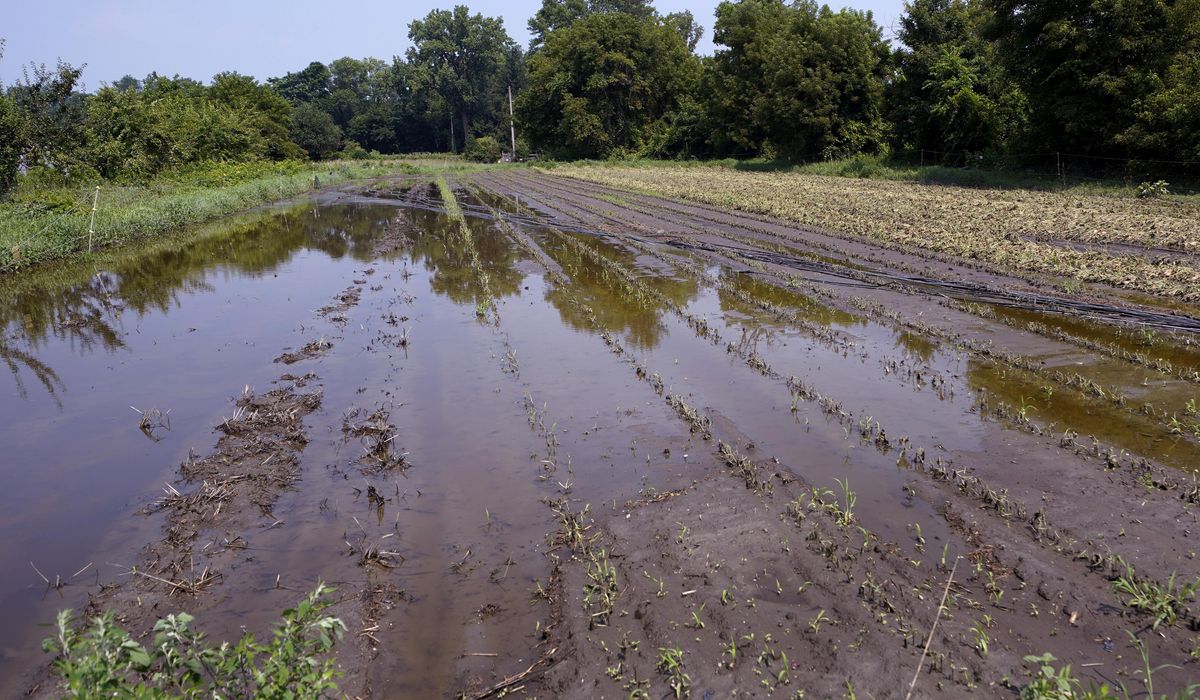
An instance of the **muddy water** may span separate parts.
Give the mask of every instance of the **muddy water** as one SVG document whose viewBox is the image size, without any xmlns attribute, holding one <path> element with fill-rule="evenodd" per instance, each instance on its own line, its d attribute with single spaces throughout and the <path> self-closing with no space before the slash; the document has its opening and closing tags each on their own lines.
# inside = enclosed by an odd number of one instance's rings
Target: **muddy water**
<svg viewBox="0 0 1200 700">
<path fill-rule="evenodd" d="M 5 451 L 0 517 L 7 535 L 0 543 L 0 693 L 23 691 L 28 670 L 43 662 L 37 643 L 57 608 L 81 605 L 96 583 L 122 581 L 122 570 L 161 532 L 162 520 L 138 514 L 190 454 L 211 451 L 216 425 L 245 386 L 265 393 L 284 372 L 313 375 L 306 390 L 322 390 L 322 408 L 307 417 L 299 480 L 244 533 L 246 549 L 223 569 L 224 579 L 187 603 L 217 638 L 265 628 L 279 611 L 321 579 L 340 587 L 338 613 L 354 624 L 343 647 L 349 693 L 410 698 L 489 685 L 536 660 L 546 608 L 529 602 L 559 555 L 546 538 L 558 525 L 548 502 L 604 512 L 641 495 L 688 485 L 717 471 L 712 444 L 695 435 L 634 368 L 634 359 L 713 420 L 713 432 L 761 463 L 825 489 L 849 479 L 864 526 L 900 542 L 915 521 L 936 545 L 953 540 L 932 504 L 903 496 L 911 477 L 897 446 L 902 436 L 936 456 L 983 454 L 999 429 L 975 411 L 977 390 L 1033 392 L 1037 387 L 998 382 L 991 368 L 922 339 L 716 265 L 699 277 L 672 262 L 605 239 L 532 227 L 525 232 L 570 281 L 562 285 L 492 221 L 468 219 L 469 237 L 427 203 L 409 209 L 401 196 L 393 202 L 297 206 L 240 217 L 157 246 L 7 283 L 0 353 L 10 367 L 0 430 Z M 374 470 L 345 426 L 385 411 L 403 468 Z M 794 401 L 782 378 L 792 375 L 840 403 L 850 422 L 828 417 L 816 401 Z M 821 338 L 742 301 L 733 289 L 771 303 L 834 335 Z M 578 253 L 582 245 L 633 275 L 662 297 L 631 295 L 611 270 Z M 319 338 L 333 344 L 327 352 L 286 367 L 273 359 Z M 169 411 L 170 425 L 143 432 L 131 407 Z M 672 309 L 700 317 L 721 334 L 721 344 L 697 336 Z M 856 424 L 885 426 L 892 444 L 882 446 L 856 434 Z M 357 290 L 357 302 L 335 313 L 319 311 L 348 289 Z M 1154 442 L 1135 446 L 1168 461 L 1182 449 Z M 70 585 L 49 592 L 29 563 Z M 747 351 L 767 362 L 776 374 L 767 377 L 745 364 Z M 384 564 L 361 561 L 366 546 L 390 552 Z M 600 331 L 615 334 L 629 352 L 614 355 Z M 1047 401 L 1045 413 L 1076 409 Z"/>
<path fill-rule="evenodd" d="M 92 583 L 112 580 L 156 529 L 134 514 L 169 480 L 191 447 L 202 453 L 214 442 L 211 428 L 246 382 L 259 387 L 278 374 L 271 361 L 281 343 L 294 336 L 298 316 L 325 303 L 370 249 L 364 248 L 386 211 L 352 208 L 315 211 L 303 206 L 236 219 L 153 249 L 100 259 L 95 266 L 73 266 L 44 275 L 7 280 L 2 290 L 3 334 L 0 352 L 9 368 L 0 405 L 0 442 L 4 449 L 0 523 L 6 535 L 0 543 L 0 623 L 3 664 L 0 677 L 12 679 L 37 659 L 38 623 L 49 621 L 57 607 L 78 606 Z M 132 407 L 165 412 L 171 425 L 143 435 Z M 59 592 L 47 591 L 33 565 L 51 579 L 71 582 Z"/>
<path fill-rule="evenodd" d="M 309 382 L 323 392 L 323 407 L 305 421 L 309 442 L 303 454 L 300 479 L 244 537 L 247 551 L 200 600 L 179 602 L 198 609 L 206 631 L 220 638 L 262 628 L 319 579 L 341 586 L 345 593 L 391 590 L 382 625 L 370 630 L 382 653 L 358 679 L 389 697 L 426 697 L 429 691 L 489 682 L 528 664 L 541 611 L 529 605 L 531 590 L 548 576 L 545 539 L 555 522 L 543 499 L 564 497 L 599 509 L 656 489 L 683 485 L 713 466 L 705 450 L 652 391 L 611 354 L 562 289 L 547 282 L 541 269 L 487 222 L 470 222 L 501 321 L 487 324 L 476 312 L 485 292 L 449 219 L 429 211 L 377 205 L 316 207 L 310 203 L 227 222 L 153 248 L 100 259 L 95 264 L 9 281 L 2 352 L 11 369 L 3 409 L 4 479 L 2 516 L 7 536 L 0 546 L 0 600 L 3 692 L 20 693 L 42 658 L 37 646 L 57 608 L 82 606 L 99 583 L 121 582 L 144 544 L 160 537 L 161 519 L 140 514 L 191 452 L 205 454 L 217 439 L 213 431 L 244 386 L 266 392 L 283 372 L 318 375 Z M 628 308 L 577 267 L 578 287 L 608 327 L 642 348 L 661 342 L 661 311 Z M 361 442 L 345 435 L 342 423 L 385 409 L 409 467 L 383 475 L 363 470 Z M 319 337 L 333 344 L 328 354 L 285 367 L 272 359 Z M 395 568 L 359 565 L 353 546 L 381 544 L 398 555 Z M 380 256 L 373 245 L 387 227 L 401 226 L 412 244 Z M 360 301 L 337 318 L 316 312 L 352 286 L 361 289 Z M 132 408 L 163 411 L 170 423 L 143 434 Z M 529 423 L 527 396 L 554 435 L 553 446 Z M 69 585 L 49 592 L 30 564 Z M 368 487 L 385 496 L 383 504 L 367 500 Z M 365 639 L 352 629 L 347 650 Z"/>
</svg>

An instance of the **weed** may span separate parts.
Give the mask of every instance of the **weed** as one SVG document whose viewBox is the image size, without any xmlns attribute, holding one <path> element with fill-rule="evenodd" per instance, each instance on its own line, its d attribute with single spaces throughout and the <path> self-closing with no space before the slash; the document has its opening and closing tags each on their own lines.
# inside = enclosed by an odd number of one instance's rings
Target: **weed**
<svg viewBox="0 0 1200 700">
<path fill-rule="evenodd" d="M 58 613 L 56 635 L 43 643 L 44 650 L 57 656 L 52 666 L 62 689 L 72 697 L 213 697 L 324 698 L 336 693 L 338 672 L 334 660 L 326 656 L 346 630 L 340 619 L 322 614 L 330 604 L 325 598 L 333 589 L 321 584 L 295 607 L 286 611 L 270 642 L 261 642 L 249 633 L 236 644 L 210 645 L 202 634 L 191 629 L 193 617 L 185 613 L 172 614 L 155 623 L 153 643 L 148 650 L 115 624 L 113 613 L 104 613 L 78 625 L 70 609 Z"/>
<path fill-rule="evenodd" d="M 1132 567 L 1126 563 L 1124 574 L 1116 578 L 1112 583 L 1113 591 L 1126 597 L 1124 603 L 1133 609 L 1152 615 L 1154 619 L 1152 626 L 1156 630 L 1163 622 L 1172 627 L 1184 611 L 1186 603 L 1195 599 L 1200 586 L 1200 577 L 1188 583 L 1176 583 L 1176 573 L 1172 573 L 1167 582 L 1162 584 L 1137 576 Z"/>
<path fill-rule="evenodd" d="M 1021 689 L 1021 700 L 1072 700 L 1077 697 L 1077 692 L 1081 687 L 1081 683 L 1073 676 L 1069 665 L 1056 669 L 1052 664 L 1058 660 L 1050 652 L 1039 656 L 1030 655 L 1025 657 L 1025 662 L 1037 665 L 1037 670 L 1033 679 Z"/>
</svg>

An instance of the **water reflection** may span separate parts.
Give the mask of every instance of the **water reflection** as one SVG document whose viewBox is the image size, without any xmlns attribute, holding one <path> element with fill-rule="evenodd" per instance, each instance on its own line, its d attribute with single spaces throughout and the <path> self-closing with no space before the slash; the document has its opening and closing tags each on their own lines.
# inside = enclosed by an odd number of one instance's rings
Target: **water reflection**
<svg viewBox="0 0 1200 700">
<path fill-rule="evenodd" d="M 564 322 L 576 329 L 589 330 L 593 328 L 591 321 L 571 299 L 573 295 L 592 308 L 601 327 L 610 331 L 626 334 L 629 344 L 637 349 L 650 349 L 658 345 L 665 327 L 660 316 L 669 309 L 649 296 L 635 298 L 627 293 L 612 273 L 592 261 L 564 240 L 569 234 L 535 232 L 534 239 L 552 259 L 562 267 L 573 283 L 570 289 L 555 287 L 547 293 L 547 300 L 556 308 Z M 636 257 L 632 252 L 603 244 L 593 238 L 578 235 L 576 239 L 585 245 L 591 245 L 602 254 L 627 268 L 631 267 Z"/>
<path fill-rule="evenodd" d="M 400 209 L 396 215 L 406 221 L 414 239 L 409 251 L 414 263 L 422 263 L 431 273 L 430 284 L 435 293 L 446 296 L 456 303 L 470 305 L 484 302 L 486 295 L 479 276 L 472 268 L 466 240 L 459 233 L 457 222 L 434 212 L 417 209 Z M 497 299 L 518 295 L 525 275 L 515 267 L 520 259 L 514 246 L 487 221 L 468 218 L 467 223 L 471 230 L 474 245 L 491 291 Z"/>
<path fill-rule="evenodd" d="M 232 274 L 258 276 L 278 267 L 301 249 L 321 250 L 331 257 L 369 260 L 381 225 L 394 210 L 388 207 L 342 206 L 319 209 L 302 204 L 282 211 L 262 211 L 223 221 L 137 249 L 106 253 L 89 263 L 70 263 L 4 280 L 0 286 L 0 358 L 8 368 L 15 394 L 27 399 L 31 379 L 53 397 L 66 389 L 57 372 L 40 357 L 47 342 L 67 343 L 75 355 L 97 352 L 115 353 L 124 347 L 124 323 L 152 313 L 166 313 L 178 306 L 183 296 L 212 291 L 209 276 L 216 267 Z"/>
<path fill-rule="evenodd" d="M 1073 391 L 1058 391 L 1030 373 L 998 365 L 972 357 L 967 362 L 966 381 L 974 392 L 985 392 L 989 400 L 987 411 L 995 411 L 1001 402 L 1008 417 L 1024 417 L 1057 433 L 1070 431 L 1082 436 L 1097 436 L 1119 448 L 1185 471 L 1193 471 L 1200 462 L 1200 445 L 1185 437 L 1169 435 L 1151 419 L 1135 415 L 1097 400 L 1086 398 Z"/>
</svg>

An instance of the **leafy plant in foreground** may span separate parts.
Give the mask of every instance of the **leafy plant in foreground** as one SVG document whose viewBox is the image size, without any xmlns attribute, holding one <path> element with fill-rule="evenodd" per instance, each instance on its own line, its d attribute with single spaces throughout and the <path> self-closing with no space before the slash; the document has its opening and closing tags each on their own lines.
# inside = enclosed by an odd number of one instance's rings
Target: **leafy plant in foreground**
<svg viewBox="0 0 1200 700">
<path fill-rule="evenodd" d="M 231 698 L 238 697 L 308 699 L 331 697 L 338 690 L 334 681 L 339 674 L 332 659 L 319 657 L 328 653 L 346 630 L 341 620 L 323 613 L 330 604 L 325 597 L 333 589 L 321 584 L 294 608 L 284 611 L 282 621 L 270 641 L 262 642 L 249 633 L 235 644 L 210 645 L 202 634 L 190 628 L 194 617 L 184 612 L 161 618 L 153 627 L 153 644 L 148 649 L 115 624 L 111 611 L 79 623 L 70 609 L 59 612 L 55 636 L 44 641 L 44 650 L 57 656 L 52 667 L 62 690 L 72 697 L 149 698 Z"/>
</svg>

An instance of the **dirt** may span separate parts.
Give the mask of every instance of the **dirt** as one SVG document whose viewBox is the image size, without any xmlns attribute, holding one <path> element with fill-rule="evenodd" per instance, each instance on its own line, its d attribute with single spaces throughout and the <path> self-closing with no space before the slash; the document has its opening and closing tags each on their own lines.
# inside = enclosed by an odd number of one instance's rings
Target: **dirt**
<svg viewBox="0 0 1200 700">
<path fill-rule="evenodd" d="M 990 311 L 881 274 L 911 274 L 1013 294 L 1040 295 L 1056 282 L 1004 277 L 966 261 L 936 260 L 775 220 L 519 171 L 495 171 L 452 181 L 465 221 L 448 218 L 432 184 L 405 180 L 327 198 L 306 236 L 320 242 L 322 256 L 285 257 L 248 277 L 246 298 L 264 298 L 275 273 L 296 275 L 270 297 L 277 306 L 247 310 L 243 341 L 218 343 L 223 373 L 247 382 L 234 402 L 207 400 L 220 436 L 203 457 L 188 455 L 164 498 L 143 497 L 136 564 L 87 588 L 93 610 L 111 608 L 138 635 L 165 612 L 189 609 L 217 639 L 267 630 L 274 615 L 321 579 L 337 586 L 335 610 L 350 630 L 337 655 L 345 694 L 355 697 L 777 697 L 905 697 L 1015 696 L 1037 669 L 1024 658 L 1051 653 L 1083 681 L 1142 687 L 1147 653 L 1157 693 L 1178 691 L 1197 676 L 1198 606 L 1184 594 L 1159 623 L 1115 584 L 1162 586 L 1197 580 L 1198 439 L 1185 427 L 1195 384 L 1180 367 L 1195 353 L 1185 335 L 1160 331 L 1144 346 L 1123 315 L 1062 324 L 1052 310 Z M 184 446 L 195 415 L 183 404 L 151 456 Z M 130 333 L 112 348 L 142 362 L 160 352 Z M 264 346 L 288 350 L 275 361 L 300 364 L 262 394 L 249 386 L 279 376 Z M 195 347 L 197 336 L 181 331 L 177 347 L 147 311 L 145 333 L 173 348 Z M 183 305 L 177 323 L 203 334 L 208 313 Z M 1090 286 L 1070 298 L 1131 308 Z M 246 332 L 279 315 L 287 331 Z M 105 543 L 92 556 L 114 557 L 121 547 Z M 196 377 L 195 360 L 177 370 Z"/>
<path fill-rule="evenodd" d="M 323 338 L 308 342 L 298 350 L 291 352 L 286 352 L 275 358 L 274 362 L 291 365 L 306 359 L 311 359 L 319 357 L 325 354 L 333 347 L 333 343 Z"/>
</svg>

